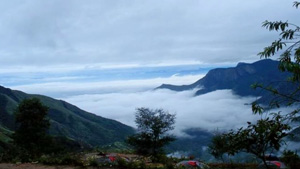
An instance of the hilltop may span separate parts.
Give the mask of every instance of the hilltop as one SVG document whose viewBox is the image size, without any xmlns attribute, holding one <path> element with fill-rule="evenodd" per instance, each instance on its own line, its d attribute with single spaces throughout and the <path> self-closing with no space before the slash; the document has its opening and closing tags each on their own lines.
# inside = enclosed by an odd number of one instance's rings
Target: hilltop
<svg viewBox="0 0 300 169">
<path fill-rule="evenodd" d="M 206 75 L 206 76 L 189 85 L 179 85 L 163 84 L 155 89 L 167 89 L 175 91 L 182 91 L 196 89 L 195 96 L 204 94 L 218 90 L 228 89 L 232 90 L 234 94 L 241 96 L 256 96 L 260 97 L 260 102 L 267 103 L 273 97 L 270 97 L 270 93 L 262 90 L 255 90 L 250 86 L 256 83 L 262 84 L 268 86 L 270 85 L 278 90 L 283 93 L 288 93 L 294 90 L 296 86 L 290 83 L 286 82 L 289 76 L 290 78 L 290 73 L 286 72 L 281 72 L 278 68 L 280 62 L 268 59 L 264 59 L 253 63 L 238 63 L 236 67 L 224 68 L 218 68 L 210 70 Z"/>
</svg>

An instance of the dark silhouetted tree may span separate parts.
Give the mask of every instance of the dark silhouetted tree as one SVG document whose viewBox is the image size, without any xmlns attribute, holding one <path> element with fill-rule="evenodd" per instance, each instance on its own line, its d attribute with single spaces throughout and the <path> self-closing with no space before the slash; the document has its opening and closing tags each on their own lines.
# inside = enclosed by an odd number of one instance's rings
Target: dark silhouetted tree
<svg viewBox="0 0 300 169">
<path fill-rule="evenodd" d="M 218 139 L 217 144 L 213 143 L 211 144 L 212 154 L 218 156 L 225 152 L 231 155 L 234 155 L 239 152 L 246 152 L 254 155 L 262 160 L 266 166 L 265 156 L 268 151 L 277 150 L 277 152 L 283 143 L 283 138 L 287 136 L 290 129 L 290 126 L 284 122 L 284 118 L 278 114 L 276 114 L 271 118 L 269 118 L 258 120 L 256 124 L 251 124 L 253 123 L 248 122 L 248 126 L 245 128 L 241 128 L 236 131 L 232 130 L 217 137 L 212 140 Z M 223 146 L 220 145 L 223 140 Z"/>
<path fill-rule="evenodd" d="M 21 102 L 17 108 L 15 113 L 16 127 L 15 133 L 13 135 L 14 144 L 23 152 L 27 154 L 31 159 L 37 157 L 45 152 L 50 143 L 51 139 L 47 132 L 48 128 L 49 130 L 50 124 L 49 120 L 47 117 L 48 108 L 41 103 L 39 99 L 35 98 L 30 99 L 25 99 Z"/>
<path fill-rule="evenodd" d="M 261 114 L 273 108 L 278 108 L 283 105 L 286 106 L 296 105 L 294 110 L 286 115 L 283 116 L 278 113 L 274 113 L 264 119 L 258 120 L 256 124 L 248 123 L 248 128 L 241 128 L 236 131 L 232 130 L 212 139 L 211 152 L 215 157 L 220 157 L 225 152 L 231 155 L 233 155 L 241 151 L 253 154 L 259 158 L 262 159 L 268 169 L 265 159 L 266 152 L 273 150 L 279 150 L 283 142 L 283 138 L 287 136 L 287 132 L 292 128 L 287 124 L 287 120 L 294 120 L 300 110 L 299 105 L 300 101 L 299 96 L 300 98 L 300 27 L 294 24 L 288 22 L 276 21 L 275 22 L 265 21 L 262 26 L 266 28 L 270 31 L 275 31 L 280 32 L 280 38 L 272 43 L 270 46 L 264 48 L 264 50 L 258 54 L 262 58 L 268 58 L 276 55 L 280 50 L 284 51 L 280 54 L 279 61 L 280 61 L 279 68 L 282 71 L 291 72 L 291 77 L 286 81 L 296 86 L 291 92 L 283 93 L 277 89 L 276 89 L 271 86 L 266 86 L 262 84 L 254 84 L 253 87 L 262 89 L 270 92 L 276 96 L 267 106 L 260 105 L 256 102 L 252 102 L 252 110 L 254 114 Z M 297 9 L 300 5 L 300 2 L 294 2 L 294 5 Z M 222 139 L 224 144 L 223 146 L 221 145 Z"/>
<path fill-rule="evenodd" d="M 258 113 L 260 114 L 267 110 L 274 108 L 277 108 L 283 105 L 288 106 L 294 105 L 300 103 L 300 49 L 300 27 L 297 25 L 292 23 L 279 21 L 272 22 L 270 21 L 265 21 L 262 26 L 270 31 L 274 31 L 279 32 L 279 39 L 272 42 L 270 46 L 264 48 L 264 50 L 258 54 L 262 58 L 269 58 L 277 54 L 281 51 L 279 59 L 280 63 L 278 68 L 282 71 L 291 73 L 291 77 L 285 83 L 293 84 L 288 86 L 294 86 L 287 92 L 283 92 L 271 86 L 267 86 L 264 84 L 254 84 L 253 87 L 262 89 L 270 92 L 276 96 L 269 104 L 267 107 L 260 105 L 256 102 L 253 102 L 252 107 L 254 113 Z M 288 118 L 293 120 L 297 114 L 300 110 L 299 105 L 298 107 L 288 114 Z M 300 2 L 294 2 L 294 6 L 298 9 Z"/>
<path fill-rule="evenodd" d="M 223 163 L 224 162 L 225 162 L 223 157 L 225 153 L 226 154 L 229 154 L 231 149 L 231 145 L 229 145 L 229 140 L 226 134 L 222 134 L 218 133 L 213 137 L 212 138 L 210 145 L 209 143 L 208 149 L 211 155 L 212 155 L 217 159 L 221 159 Z"/>
<path fill-rule="evenodd" d="M 128 138 L 128 143 L 133 146 L 138 154 L 149 156 L 157 157 L 163 153 L 163 147 L 176 139 L 172 136 L 167 134 L 167 132 L 174 129 L 175 119 L 175 114 L 171 114 L 161 109 L 152 110 L 147 108 L 138 108 L 135 115 L 136 119 L 135 119 L 138 129 L 138 133 Z"/>
</svg>

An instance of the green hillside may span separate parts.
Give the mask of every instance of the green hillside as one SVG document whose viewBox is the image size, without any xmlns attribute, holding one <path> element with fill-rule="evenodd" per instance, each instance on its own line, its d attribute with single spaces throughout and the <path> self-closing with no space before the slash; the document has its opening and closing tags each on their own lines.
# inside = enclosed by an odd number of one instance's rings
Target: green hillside
<svg viewBox="0 0 300 169">
<path fill-rule="evenodd" d="M 10 136 L 12 133 L 11 131 L 2 127 L 0 127 L 0 151 L 1 153 L 2 149 L 6 148 L 12 140 L 11 140 Z"/>
<path fill-rule="evenodd" d="M 82 110 L 77 107 L 66 102 L 61 100 L 57 100 L 52 98 L 40 95 L 35 95 L 27 94 L 23 92 L 9 89 L 0 86 L 0 142 L 8 141 L 9 137 L 7 137 L 8 133 L 9 132 L 14 130 L 15 126 L 13 113 L 18 104 L 24 99 L 34 97 L 39 98 L 43 104 L 49 107 L 49 111 L 48 115 L 50 119 L 51 124 L 50 131 L 49 131 L 51 135 L 68 137 L 75 140 L 89 144 L 93 146 L 101 146 L 115 142 L 119 141 L 123 141 L 127 136 L 134 133 L 134 129 L 121 123 L 117 121 L 101 117 L 88 112 Z"/>
</svg>

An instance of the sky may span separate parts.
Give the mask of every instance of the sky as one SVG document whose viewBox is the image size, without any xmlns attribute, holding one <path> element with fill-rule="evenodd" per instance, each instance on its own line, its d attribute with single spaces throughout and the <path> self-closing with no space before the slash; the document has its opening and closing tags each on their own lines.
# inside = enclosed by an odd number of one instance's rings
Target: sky
<svg viewBox="0 0 300 169">
<path fill-rule="evenodd" d="M 190 127 L 210 129 L 221 128 L 225 129 L 239 126 L 246 121 L 257 119 L 252 114 L 249 107 L 244 105 L 256 98 L 240 98 L 229 91 L 218 91 L 194 98 L 193 91 L 175 92 L 153 89 L 163 83 L 176 84 L 190 84 L 201 78 L 211 69 L 218 67 L 229 67 L 234 66 L 239 62 L 253 62 L 259 60 L 257 53 L 274 40 L 278 39 L 278 33 L 268 31 L 260 26 L 264 20 L 276 21 L 281 20 L 299 24 L 299 11 L 292 6 L 294 0 L 253 0 L 249 1 L 231 0 L 222 1 L 214 0 L 78 0 L 53 0 L 49 1 L 31 0 L 12 0 L 8 1 L 0 0 L 0 85 L 30 93 L 41 94 L 68 101 L 83 109 L 102 116 L 115 119 L 134 127 L 134 116 L 135 108 L 142 106 L 153 108 L 163 108 L 177 114 L 177 131 Z M 246 112 L 246 116 L 240 112 Z"/>
</svg>

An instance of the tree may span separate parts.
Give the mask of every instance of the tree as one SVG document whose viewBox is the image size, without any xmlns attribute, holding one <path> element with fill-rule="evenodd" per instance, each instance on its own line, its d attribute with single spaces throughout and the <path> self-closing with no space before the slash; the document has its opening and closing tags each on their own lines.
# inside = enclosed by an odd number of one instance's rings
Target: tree
<svg viewBox="0 0 300 169">
<path fill-rule="evenodd" d="M 151 109 L 142 107 L 137 109 L 135 114 L 138 133 L 128 138 L 128 143 L 133 146 L 138 154 L 156 157 L 163 153 L 163 147 L 171 142 L 175 140 L 173 136 L 167 134 L 167 132 L 174 129 L 175 119 L 175 114 L 170 114 L 162 109 L 151 110 Z"/>
<path fill-rule="evenodd" d="M 300 158 L 297 153 L 298 152 L 296 152 L 289 150 L 285 150 L 282 154 L 281 158 L 280 158 L 284 163 L 288 165 L 290 169 L 296 169 L 300 168 L 298 167 L 300 163 L 299 164 Z"/>
<path fill-rule="evenodd" d="M 224 132 L 223 134 L 217 133 L 212 139 L 210 145 L 208 147 L 210 154 L 214 156 L 217 159 L 221 159 L 223 163 L 224 161 L 223 155 L 230 152 L 231 148 L 228 142 L 229 141 Z"/>
<path fill-rule="evenodd" d="M 234 155 L 239 152 L 246 152 L 254 155 L 262 160 L 265 164 L 267 166 L 265 159 L 265 156 L 268 151 L 279 150 L 283 142 L 283 138 L 288 135 L 288 130 L 290 130 L 290 126 L 284 123 L 284 119 L 281 115 L 277 114 L 270 118 L 262 119 L 258 120 L 256 124 L 252 124 L 251 122 L 248 122 L 248 126 L 245 128 L 241 128 L 236 131 L 232 130 L 227 133 L 222 134 L 221 136 L 216 136 L 220 138 L 219 143 L 223 141 L 223 146 L 215 146 L 219 144 L 212 144 L 213 149 L 219 156 L 219 152 L 223 153 L 226 152 L 231 155 Z"/>
<path fill-rule="evenodd" d="M 49 129 L 50 125 L 49 119 L 47 117 L 48 108 L 41 103 L 39 99 L 35 98 L 25 99 L 21 102 L 17 108 L 15 113 L 16 129 L 13 138 L 14 143 L 20 150 L 29 155 L 29 158 L 33 158 L 37 157 L 46 151 L 47 147 L 50 142 L 50 136 L 47 135 L 47 130 Z"/>
<path fill-rule="evenodd" d="M 264 50 L 258 54 L 262 58 L 268 58 L 276 55 L 278 51 L 283 50 L 283 52 L 279 58 L 280 63 L 278 68 L 282 71 L 290 72 L 292 76 L 287 82 L 292 83 L 295 88 L 292 88 L 288 93 L 284 93 L 270 86 L 265 86 L 261 84 L 254 84 L 253 87 L 262 89 L 270 92 L 276 96 L 269 104 L 266 108 L 256 102 L 252 102 L 252 110 L 254 114 L 260 114 L 275 107 L 278 108 L 285 103 L 286 106 L 297 105 L 295 109 L 284 117 L 278 113 L 274 113 L 273 116 L 258 120 L 256 124 L 248 123 L 248 128 L 241 128 L 236 131 L 231 130 L 231 131 L 213 139 L 212 148 L 213 155 L 220 156 L 224 151 L 232 155 L 238 152 L 243 151 L 256 155 L 258 158 L 262 159 L 268 169 L 264 156 L 266 152 L 270 150 L 279 150 L 284 138 L 289 134 L 287 133 L 291 128 L 286 122 L 286 120 L 291 120 L 295 119 L 296 115 L 300 110 L 299 106 L 300 100 L 300 45 L 300 27 L 294 24 L 288 22 L 276 21 L 275 22 L 265 21 L 262 26 L 272 31 L 280 31 L 280 39 L 275 41 L 269 46 L 264 48 Z M 294 5 L 297 9 L 300 5 L 300 2 L 294 2 Z M 223 139 L 224 146 L 219 146 Z"/>
<path fill-rule="evenodd" d="M 284 51 L 280 54 L 279 61 L 280 61 L 279 68 L 282 71 L 290 72 L 292 76 L 287 81 L 288 83 L 292 83 L 294 88 L 291 89 L 288 93 L 284 93 L 276 89 L 271 86 L 265 86 L 261 84 L 254 84 L 253 87 L 256 88 L 260 88 L 268 91 L 277 96 L 276 99 L 272 100 L 268 106 L 269 107 L 264 107 L 253 101 L 252 108 L 254 113 L 260 113 L 260 114 L 266 110 L 276 107 L 278 108 L 283 104 L 287 106 L 295 105 L 300 103 L 300 50 L 300 27 L 297 25 L 292 23 L 279 21 L 272 22 L 270 21 L 265 21 L 262 26 L 266 28 L 270 31 L 275 31 L 280 32 L 279 39 L 274 41 L 270 46 L 264 48 L 264 50 L 257 54 L 262 58 L 269 58 L 275 55 L 282 50 Z M 300 110 L 299 107 L 295 109 L 287 115 L 289 119 L 293 119 Z M 300 2 L 294 2 L 294 5 L 297 9 L 300 5 Z"/>
<path fill-rule="evenodd" d="M 253 123 L 248 122 L 248 127 L 244 129 L 238 131 L 237 135 L 239 140 L 237 146 L 238 144 L 237 148 L 243 150 L 256 156 L 262 160 L 265 164 L 266 166 L 265 156 L 267 152 L 268 151 L 279 150 L 283 142 L 283 138 L 287 136 L 290 129 L 289 125 L 284 123 L 282 116 L 281 116 L 277 114 L 271 119 L 269 118 L 258 120 L 256 124 L 251 124 Z"/>
</svg>

